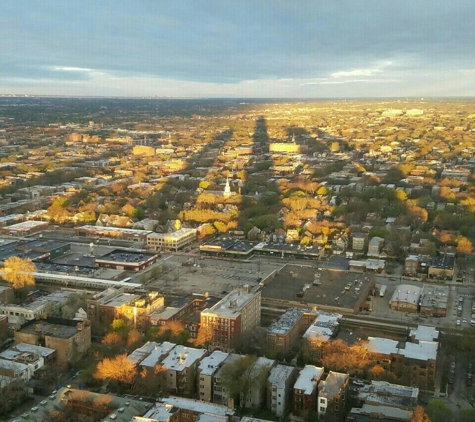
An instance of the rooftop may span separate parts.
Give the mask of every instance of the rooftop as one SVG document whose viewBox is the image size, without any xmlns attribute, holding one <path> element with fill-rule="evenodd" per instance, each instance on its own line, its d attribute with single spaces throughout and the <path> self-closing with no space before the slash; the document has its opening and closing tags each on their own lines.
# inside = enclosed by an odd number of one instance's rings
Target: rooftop
<svg viewBox="0 0 475 422">
<path fill-rule="evenodd" d="M 211 355 L 206 357 L 202 359 L 199 365 L 199 370 L 200 374 L 207 375 L 209 376 L 213 375 L 229 355 L 230 354 L 220 351 L 215 350 Z"/>
<path fill-rule="evenodd" d="M 439 335 L 440 333 L 435 327 L 420 325 L 416 329 L 412 329 L 410 332 L 410 336 L 415 338 L 414 339 L 414 340 L 421 341 L 435 341 L 439 339 Z"/>
<path fill-rule="evenodd" d="M 318 383 L 319 379 L 320 379 L 324 372 L 324 368 L 316 367 L 312 365 L 306 365 L 300 372 L 296 382 L 294 385 L 294 390 L 296 389 L 300 390 L 304 390 L 304 394 L 309 395 L 313 392 Z"/>
<path fill-rule="evenodd" d="M 368 341 L 365 348 L 371 352 L 388 355 L 394 353 L 394 354 L 398 352 L 398 342 L 394 340 L 384 338 L 376 337 L 368 337 Z"/>
<path fill-rule="evenodd" d="M 390 303 L 407 303 L 416 306 L 418 305 L 420 296 L 421 296 L 421 292 L 422 288 L 417 286 L 405 284 L 400 284 L 395 290 L 390 300 Z"/>
<path fill-rule="evenodd" d="M 213 306 L 202 311 L 202 315 L 211 314 L 215 314 L 221 316 L 233 316 L 241 311 L 243 307 L 249 303 L 253 299 L 258 295 L 260 295 L 260 292 L 256 292 L 249 289 L 245 287 L 244 289 L 239 288 L 232 291 L 228 294 L 221 300 Z"/>
<path fill-rule="evenodd" d="M 438 343 L 431 341 L 421 341 L 418 343 L 414 343 L 406 342 L 404 348 L 399 348 L 399 354 L 411 359 L 425 361 L 430 360 L 428 359 L 436 360 L 437 356 L 438 347 Z"/>
<path fill-rule="evenodd" d="M 341 373 L 330 371 L 325 381 L 321 381 L 319 387 L 319 396 L 324 397 L 331 399 L 340 393 L 341 388 L 349 380 L 349 375 Z"/>
<path fill-rule="evenodd" d="M 234 415 L 234 411 L 225 406 L 209 403 L 197 400 L 189 399 L 178 397 L 170 396 L 172 397 L 164 398 L 161 401 L 166 404 L 178 407 L 184 409 L 200 413 L 205 413 L 215 415 L 223 416 L 230 415 Z"/>
<path fill-rule="evenodd" d="M 278 334 L 285 334 L 289 332 L 297 323 L 304 314 L 306 312 L 311 312 L 302 309 L 292 308 L 286 311 L 278 320 L 270 325 L 267 329 L 267 333 Z"/>
<path fill-rule="evenodd" d="M 339 326 L 339 320 L 342 316 L 341 314 L 331 313 L 318 312 L 316 319 L 303 335 L 304 338 L 321 338 L 327 340 L 332 337 Z"/>
<path fill-rule="evenodd" d="M 172 343 L 166 341 L 155 347 L 146 358 L 142 361 L 140 365 L 144 367 L 149 367 L 153 368 L 159 363 L 173 350 L 176 345 Z"/>
<path fill-rule="evenodd" d="M 268 382 L 272 385 L 280 388 L 284 388 L 286 380 L 291 376 L 295 368 L 291 366 L 283 365 L 279 364 L 273 367 L 268 378 Z"/>
<path fill-rule="evenodd" d="M 177 345 L 169 355 L 163 360 L 162 365 L 168 369 L 176 371 L 181 371 L 188 367 L 198 360 L 199 360 L 206 355 L 206 350 L 202 349 L 198 349 Z"/>
</svg>

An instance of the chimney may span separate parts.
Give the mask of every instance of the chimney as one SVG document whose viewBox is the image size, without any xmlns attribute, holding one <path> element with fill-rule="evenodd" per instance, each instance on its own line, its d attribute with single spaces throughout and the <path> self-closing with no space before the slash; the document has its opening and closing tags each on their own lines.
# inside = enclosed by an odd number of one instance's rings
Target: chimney
<svg viewBox="0 0 475 422">
<path fill-rule="evenodd" d="M 81 322 L 80 321 L 77 325 L 77 329 L 78 331 L 82 331 L 83 329 L 83 323 Z"/>
</svg>

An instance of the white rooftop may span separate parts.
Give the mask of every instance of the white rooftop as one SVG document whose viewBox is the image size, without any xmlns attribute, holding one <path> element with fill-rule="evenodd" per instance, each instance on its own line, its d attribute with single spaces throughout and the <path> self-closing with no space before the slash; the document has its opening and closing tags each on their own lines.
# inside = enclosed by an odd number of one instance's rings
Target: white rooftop
<svg viewBox="0 0 475 422">
<path fill-rule="evenodd" d="M 341 373 L 330 371 L 325 381 L 321 381 L 320 384 L 319 397 L 325 397 L 331 399 L 340 393 L 342 386 L 349 380 L 349 375 Z"/>
<path fill-rule="evenodd" d="M 416 306 L 418 305 L 421 292 L 421 287 L 405 284 L 400 284 L 395 290 L 390 300 L 390 303 L 407 303 Z"/>
<path fill-rule="evenodd" d="M 341 314 L 331 313 L 319 312 L 316 319 L 303 335 L 304 338 L 321 338 L 324 340 L 328 340 L 335 332 L 339 325 L 339 320 L 342 316 Z"/>
<path fill-rule="evenodd" d="M 396 354 L 398 351 L 398 342 L 394 340 L 384 338 L 376 337 L 368 337 L 368 342 L 366 345 L 366 349 L 374 353 L 389 355 L 392 353 Z"/>
<path fill-rule="evenodd" d="M 433 341 L 438 340 L 440 332 L 434 327 L 429 326 L 419 325 L 417 328 L 410 331 L 410 336 L 419 341 Z"/>
<path fill-rule="evenodd" d="M 161 345 L 158 343 L 149 341 L 142 346 L 134 350 L 128 357 L 128 359 L 137 364 L 150 354 L 152 350 Z"/>
<path fill-rule="evenodd" d="M 154 347 L 153 351 L 152 349 L 148 356 L 144 358 L 140 364 L 143 367 L 148 367 L 153 368 L 165 358 L 176 345 L 176 344 L 168 342 L 164 342 Z"/>
<path fill-rule="evenodd" d="M 415 343 L 405 342 L 405 349 L 399 349 L 399 353 L 407 358 L 425 361 L 431 359 L 435 360 L 437 357 L 438 343 L 430 341 L 421 341 L 417 344 Z"/>
<path fill-rule="evenodd" d="M 202 349 L 198 349 L 177 345 L 163 361 L 162 365 L 170 370 L 178 371 L 179 372 L 187 368 L 195 362 L 199 360 L 206 355 L 206 350 Z"/>
<path fill-rule="evenodd" d="M 196 412 L 224 416 L 229 415 L 233 415 L 234 411 L 230 409 L 225 406 L 209 403 L 197 400 L 189 399 L 178 397 L 173 396 L 171 397 L 161 399 L 162 402 L 166 404 L 172 405 L 179 408 L 185 409 Z"/>
<path fill-rule="evenodd" d="M 220 366 L 229 355 L 230 354 L 220 351 L 214 351 L 211 355 L 206 357 L 202 359 L 199 365 L 199 370 L 200 374 L 207 375 L 211 376 Z"/>
<path fill-rule="evenodd" d="M 305 312 L 311 312 L 302 309 L 292 308 L 287 310 L 284 314 L 280 316 L 278 320 L 270 325 L 267 329 L 267 333 L 278 334 L 285 334 L 289 332 L 295 325 L 300 319 Z"/>
<path fill-rule="evenodd" d="M 310 395 L 313 391 L 324 372 L 324 368 L 316 367 L 312 365 L 306 365 L 300 372 L 297 380 L 294 385 L 294 389 L 303 390 L 306 395 Z"/>
<path fill-rule="evenodd" d="M 283 365 L 280 364 L 273 367 L 268 378 L 268 382 L 272 385 L 280 388 L 284 388 L 286 381 L 292 374 L 295 368 L 291 366 Z"/>
<path fill-rule="evenodd" d="M 247 294 L 245 289 L 238 288 L 232 291 L 221 300 L 213 306 L 202 311 L 202 315 L 205 315 L 209 313 L 212 314 L 230 317 L 240 312 L 244 306 L 250 302 L 258 293 L 248 290 Z"/>
</svg>

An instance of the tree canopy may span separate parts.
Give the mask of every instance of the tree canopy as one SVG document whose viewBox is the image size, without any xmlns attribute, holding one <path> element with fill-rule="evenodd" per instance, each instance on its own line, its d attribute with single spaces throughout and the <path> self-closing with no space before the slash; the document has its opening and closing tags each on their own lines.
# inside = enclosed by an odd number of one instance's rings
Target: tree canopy
<svg viewBox="0 0 475 422">
<path fill-rule="evenodd" d="M 6 282 L 10 283 L 15 290 L 21 289 L 27 286 L 35 284 L 35 279 L 33 274 L 36 270 L 36 267 L 30 258 L 20 258 L 16 256 L 12 256 L 5 261 L 4 266 L 4 271 L 2 277 Z"/>
</svg>

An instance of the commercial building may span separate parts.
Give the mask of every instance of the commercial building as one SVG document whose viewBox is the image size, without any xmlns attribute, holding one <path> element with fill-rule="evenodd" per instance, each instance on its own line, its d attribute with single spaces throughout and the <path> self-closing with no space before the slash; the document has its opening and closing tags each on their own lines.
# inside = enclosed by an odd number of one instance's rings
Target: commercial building
<svg viewBox="0 0 475 422">
<path fill-rule="evenodd" d="M 152 253 L 127 251 L 117 249 L 95 259 L 95 264 L 100 267 L 111 268 L 119 270 L 128 270 L 139 271 L 152 264 L 157 261 L 158 255 Z"/>
<path fill-rule="evenodd" d="M 305 365 L 305 367 L 301 370 L 293 388 L 293 413 L 299 416 L 305 412 L 315 410 L 317 401 L 317 387 L 324 372 L 323 368 L 312 366 L 314 365 Z"/>
<path fill-rule="evenodd" d="M 260 325 L 261 315 L 261 293 L 259 289 L 251 290 L 248 284 L 241 288 L 233 290 L 220 301 L 210 308 L 204 309 L 201 313 L 201 327 L 210 328 L 212 332 L 212 347 L 225 351 L 231 351 L 235 349 L 243 334 L 251 330 Z"/>
<path fill-rule="evenodd" d="M 197 230 L 192 228 L 180 228 L 179 230 L 169 233 L 152 233 L 147 236 L 147 248 L 156 251 L 177 251 L 189 245 L 196 240 L 197 236 Z"/>
<path fill-rule="evenodd" d="M 80 359 L 89 349 L 91 342 L 91 326 L 88 320 L 81 322 L 56 318 L 48 318 L 44 320 L 29 321 L 14 332 L 15 344 L 24 343 L 43 346 L 52 349 L 56 350 L 57 365 L 61 367 L 65 367 L 73 360 Z"/>
<path fill-rule="evenodd" d="M 277 416 L 282 416 L 289 405 L 292 397 L 292 389 L 296 379 L 298 371 L 296 367 L 295 367 L 280 364 L 273 367 L 267 380 L 267 408 Z"/>
<path fill-rule="evenodd" d="M 389 302 L 391 310 L 395 311 L 399 311 L 407 313 L 417 313 L 419 306 L 419 300 L 421 296 L 421 288 L 417 286 L 405 284 L 402 284 L 397 286 Z"/>
<path fill-rule="evenodd" d="M 324 418 L 331 417 L 335 420 L 341 420 L 345 412 L 346 402 L 348 394 L 349 375 L 341 373 L 330 371 L 325 380 L 320 381 L 318 389 L 318 414 L 320 418 Z"/>
<path fill-rule="evenodd" d="M 151 292 L 143 294 L 125 293 L 125 287 L 117 289 L 110 288 L 93 296 L 92 299 L 87 300 L 87 311 L 88 319 L 95 324 L 104 327 L 110 325 L 114 319 L 122 318 L 128 320 L 135 326 L 141 328 L 146 328 L 149 324 L 149 316 L 158 309 L 164 306 L 164 298 L 156 292 Z"/>
<path fill-rule="evenodd" d="M 0 231 L 1 235 L 21 236 L 25 236 L 45 230 L 49 226 L 49 222 L 29 220 L 31 221 L 26 221 L 5 227 L 1 228 Z"/>
<path fill-rule="evenodd" d="M 421 290 L 419 305 L 419 312 L 424 315 L 431 316 L 441 316 L 445 317 L 447 314 L 449 303 L 449 287 L 444 285 L 424 284 Z"/>
<path fill-rule="evenodd" d="M 161 365 L 165 370 L 161 374 L 168 390 L 171 393 L 178 394 L 189 397 L 193 396 L 196 390 L 196 382 L 197 370 L 199 362 L 208 352 L 203 349 L 190 348 L 185 346 L 177 345 L 162 362 Z"/>
<path fill-rule="evenodd" d="M 99 238 L 105 238 L 125 240 L 136 242 L 141 242 L 145 244 L 147 240 L 147 236 L 154 232 L 147 230 L 138 230 L 126 228 L 112 227 L 103 227 L 87 225 L 75 228 L 76 235 L 81 236 Z"/>
<path fill-rule="evenodd" d="M 230 354 L 224 352 L 218 351 L 214 351 L 212 354 L 202 359 L 198 367 L 198 391 L 199 399 L 204 401 L 211 402 L 213 401 L 214 376 L 218 371 L 225 361 Z"/>
</svg>

